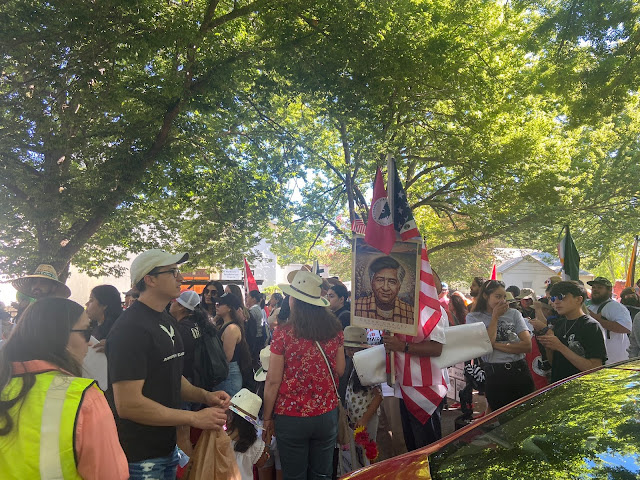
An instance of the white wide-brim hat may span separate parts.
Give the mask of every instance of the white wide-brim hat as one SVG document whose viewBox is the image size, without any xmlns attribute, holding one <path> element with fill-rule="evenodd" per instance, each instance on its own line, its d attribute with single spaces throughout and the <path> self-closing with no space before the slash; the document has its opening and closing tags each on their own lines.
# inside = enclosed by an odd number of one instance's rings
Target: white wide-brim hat
<svg viewBox="0 0 640 480">
<path fill-rule="evenodd" d="M 53 295 L 58 297 L 67 298 L 71 295 L 70 289 L 63 283 L 59 281 L 57 273 L 53 266 L 46 264 L 41 264 L 35 270 L 34 274 L 18 278 L 10 281 L 13 287 L 19 292 L 27 296 L 31 297 L 31 285 L 35 279 L 44 279 L 52 281 L 57 285 Z"/>
<path fill-rule="evenodd" d="M 269 367 L 271 352 L 269 344 L 259 352 L 261 353 L 259 354 L 261 366 L 254 375 L 254 380 L 258 382 L 262 382 L 266 381 L 267 374 Z"/>
<path fill-rule="evenodd" d="M 253 393 L 244 387 L 232 397 L 229 409 L 247 421 L 258 427 L 258 416 L 262 403 L 262 399 L 257 394 Z"/>
<path fill-rule="evenodd" d="M 297 272 L 290 284 L 278 284 L 278 287 L 286 294 L 306 303 L 317 306 L 325 307 L 330 304 L 326 299 L 321 297 L 321 288 L 323 281 L 319 276 L 303 270 Z"/>
</svg>

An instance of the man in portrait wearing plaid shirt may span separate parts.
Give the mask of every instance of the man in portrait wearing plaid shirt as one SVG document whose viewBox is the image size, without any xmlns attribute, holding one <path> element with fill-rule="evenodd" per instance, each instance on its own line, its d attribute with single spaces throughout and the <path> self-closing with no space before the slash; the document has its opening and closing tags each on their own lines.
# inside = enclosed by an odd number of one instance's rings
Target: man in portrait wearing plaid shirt
<svg viewBox="0 0 640 480">
<path fill-rule="evenodd" d="M 405 275 L 405 269 L 391 256 L 380 256 L 369 265 L 369 275 L 372 288 L 372 294 L 356 299 L 355 310 L 355 316 L 391 321 L 398 323 L 409 324 L 414 324 L 414 313 L 413 306 L 399 299 L 398 295 Z"/>
</svg>

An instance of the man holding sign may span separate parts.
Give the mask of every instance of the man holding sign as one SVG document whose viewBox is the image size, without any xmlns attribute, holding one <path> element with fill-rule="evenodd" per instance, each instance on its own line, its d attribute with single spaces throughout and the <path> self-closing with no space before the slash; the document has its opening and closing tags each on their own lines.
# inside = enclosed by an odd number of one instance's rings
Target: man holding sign
<svg viewBox="0 0 640 480">
<path fill-rule="evenodd" d="M 398 335 L 384 335 L 385 350 L 390 353 L 395 367 L 395 396 L 400 399 L 400 411 L 407 450 L 420 448 L 441 438 L 440 415 L 448 388 L 448 376 L 446 370 L 440 368 L 431 360 L 441 355 L 443 346 L 446 341 L 444 331 L 449 319 L 437 300 L 441 284 L 432 270 L 424 242 L 418 248 L 415 296 L 418 300 L 419 315 L 414 316 L 416 311 L 412 305 L 401 301 L 398 297 L 405 274 L 401 263 L 388 255 L 393 251 L 398 256 L 398 248 L 394 249 L 395 237 L 388 242 L 380 230 L 389 228 L 386 223 L 393 225 L 394 233 L 399 235 L 403 242 L 420 237 L 406 194 L 397 173 L 394 160 L 390 159 L 388 167 L 391 205 L 389 209 L 393 222 L 376 218 L 375 213 L 387 209 L 371 209 L 364 241 L 387 255 L 373 259 L 370 265 L 371 295 L 357 299 L 354 308 L 354 321 L 364 327 L 380 328 L 375 324 L 383 319 L 392 322 L 386 327 Z M 378 169 L 374 187 L 374 203 L 384 203 L 386 195 L 381 173 Z M 354 283 L 357 292 L 357 276 L 358 240 L 354 246 Z M 412 325 L 411 330 L 405 328 L 407 323 Z"/>
</svg>

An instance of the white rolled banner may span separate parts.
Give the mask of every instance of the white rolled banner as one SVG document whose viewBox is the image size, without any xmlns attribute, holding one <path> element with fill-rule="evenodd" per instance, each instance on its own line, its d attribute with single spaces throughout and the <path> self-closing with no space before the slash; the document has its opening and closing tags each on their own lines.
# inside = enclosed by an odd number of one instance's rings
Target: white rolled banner
<svg viewBox="0 0 640 480">
<path fill-rule="evenodd" d="M 494 352 L 485 325 L 480 322 L 476 323 L 458 325 L 445 328 L 445 343 L 443 347 L 441 355 L 437 357 L 433 357 L 433 362 L 440 368 L 446 368 Z"/>
</svg>

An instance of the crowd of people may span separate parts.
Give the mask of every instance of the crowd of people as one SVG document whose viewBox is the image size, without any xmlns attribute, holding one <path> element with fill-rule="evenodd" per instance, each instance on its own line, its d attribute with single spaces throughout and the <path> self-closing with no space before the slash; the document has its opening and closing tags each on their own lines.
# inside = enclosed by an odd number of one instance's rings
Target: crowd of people
<svg viewBox="0 0 640 480">
<path fill-rule="evenodd" d="M 190 256 L 149 249 L 134 259 L 130 271 L 132 286 L 122 302 L 120 292 L 110 284 L 93 288 L 84 308 L 67 298 L 72 294 L 49 264 L 12 282 L 18 293 L 17 315 L 12 319 L 3 314 L 3 341 L 0 347 L 0 469 L 4 478 L 175 479 L 188 470 L 200 432 L 210 430 L 227 432 L 241 479 L 328 479 L 426 445 L 442 437 L 440 418 L 449 386 L 447 371 L 428 361 L 442 353 L 446 328 L 465 323 L 483 323 L 494 351 L 472 362 L 483 372 L 487 411 L 496 410 L 546 384 L 607 363 L 640 356 L 640 299 L 637 286 L 623 290 L 618 301 L 613 299 L 612 282 L 600 276 L 588 282 L 590 296 L 582 283 L 550 277 L 543 295 L 496 280 L 473 277 L 468 295 L 451 290 L 434 275 L 442 316 L 429 335 L 403 336 L 351 325 L 351 293 L 338 278 L 324 279 L 305 269 L 289 273 L 288 282 L 268 298 L 256 289 L 243 294 L 238 285 L 209 281 L 200 294 L 184 288 L 180 267 Z M 413 307 L 394 296 L 403 280 L 402 268 L 387 257 L 370 266 L 371 294 L 354 300 L 356 315 L 386 318 L 385 308 L 410 322 Z M 364 385 L 355 369 L 353 356 L 377 344 L 396 355 L 396 384 Z M 104 391 L 82 369 L 89 348 L 105 354 L 109 383 Z"/>
</svg>

